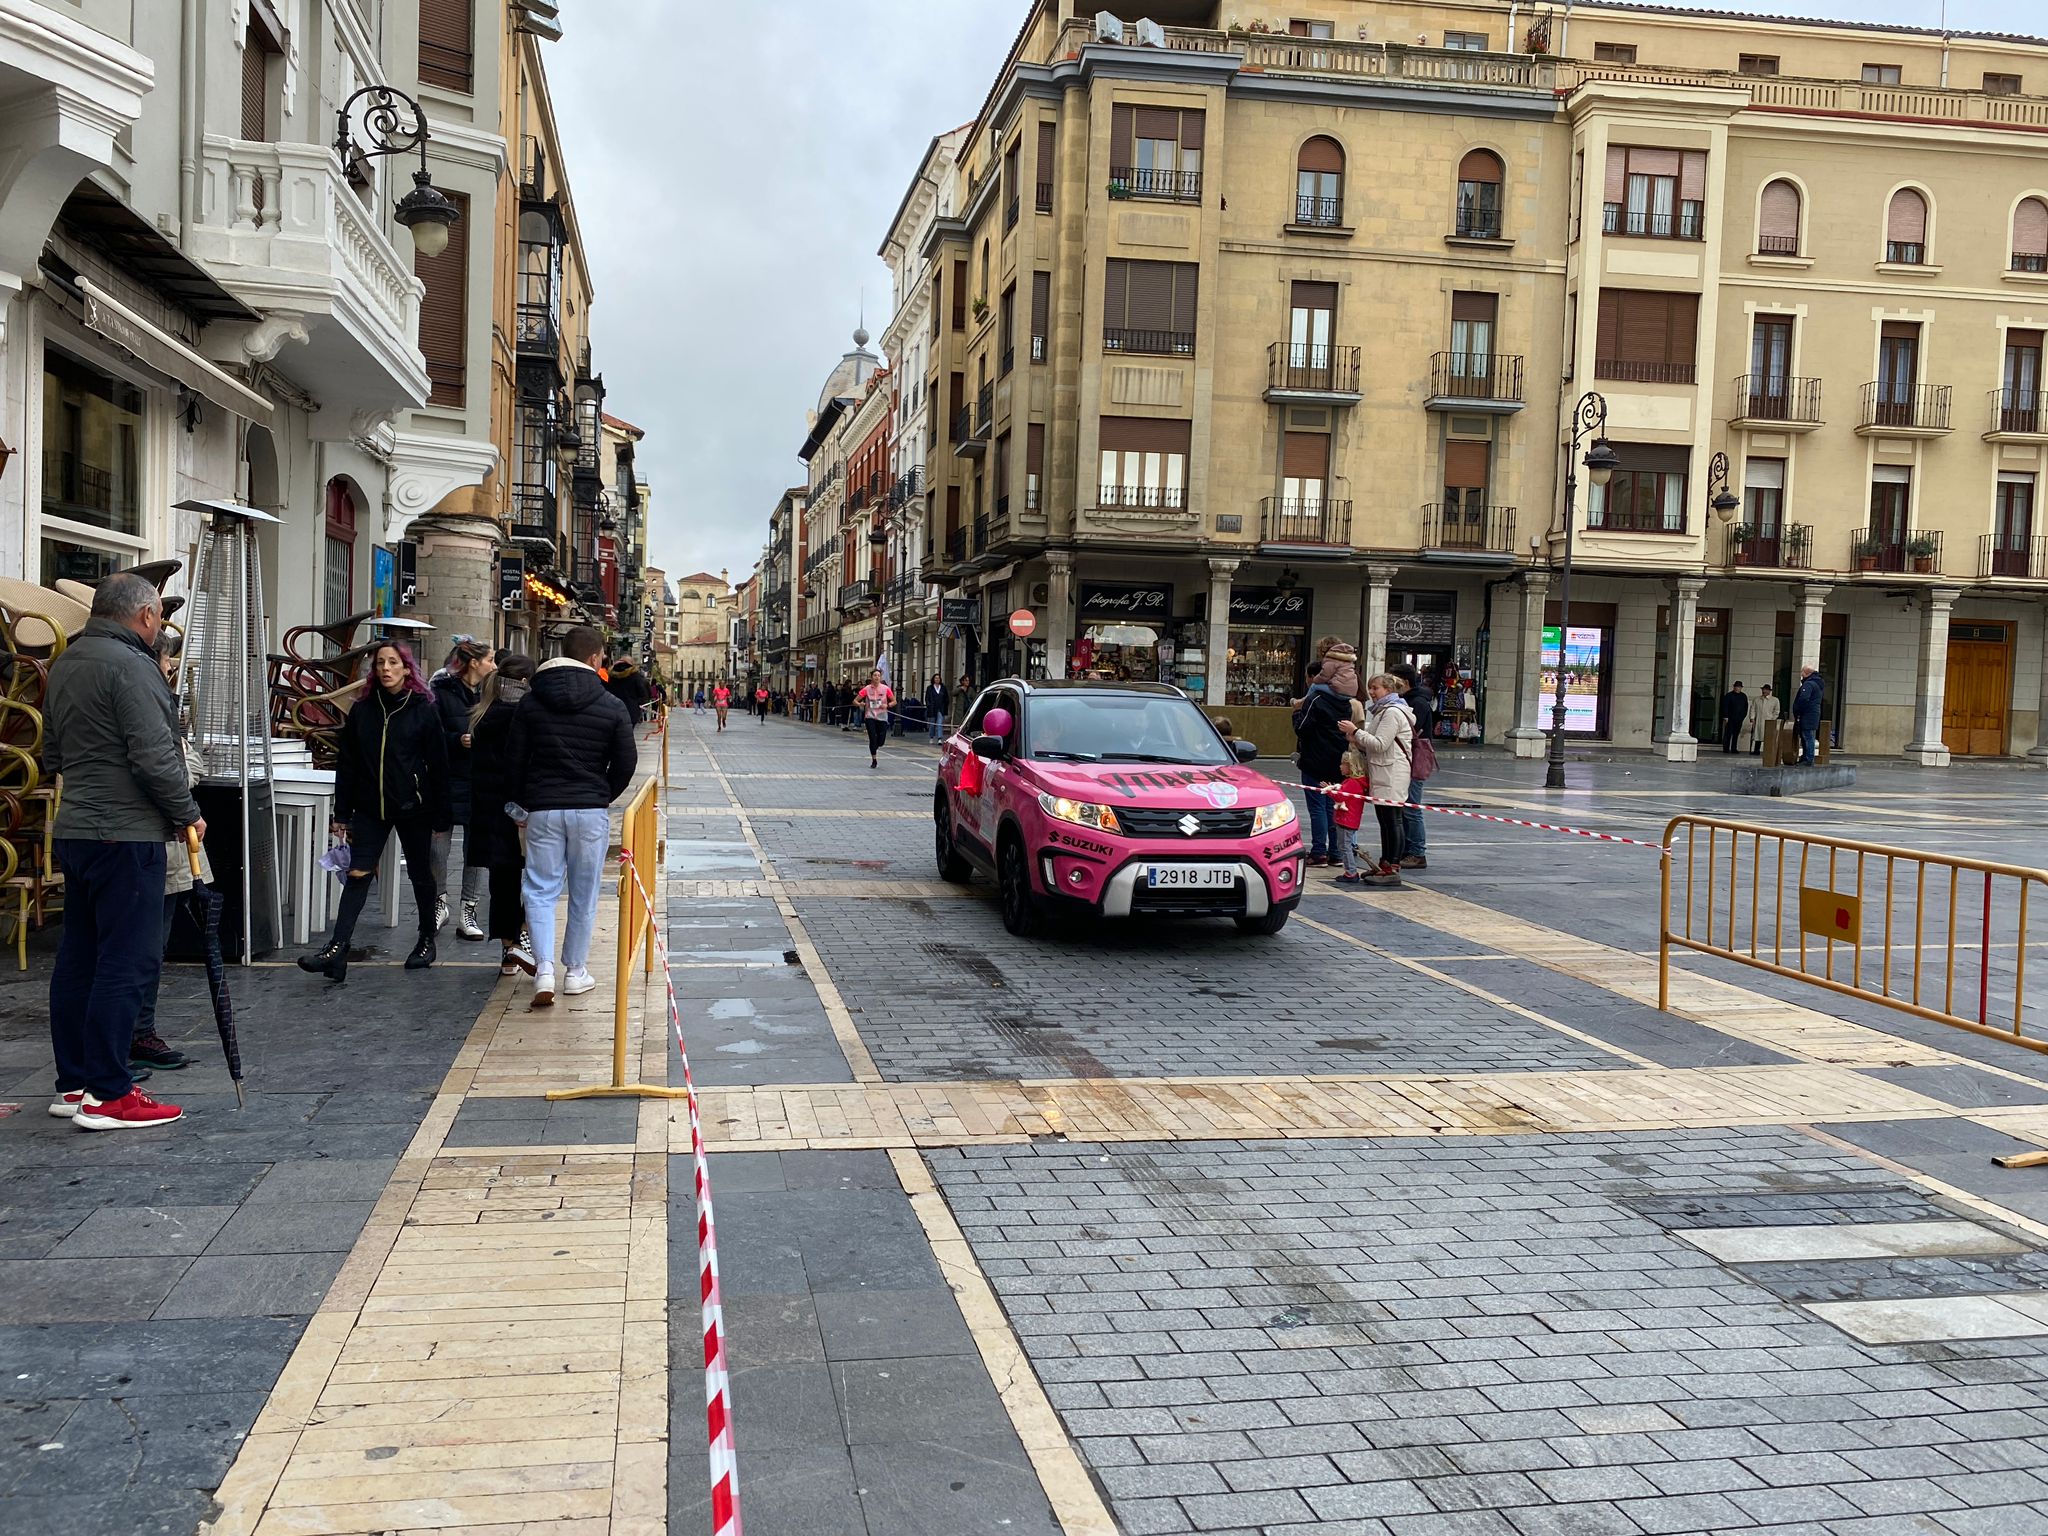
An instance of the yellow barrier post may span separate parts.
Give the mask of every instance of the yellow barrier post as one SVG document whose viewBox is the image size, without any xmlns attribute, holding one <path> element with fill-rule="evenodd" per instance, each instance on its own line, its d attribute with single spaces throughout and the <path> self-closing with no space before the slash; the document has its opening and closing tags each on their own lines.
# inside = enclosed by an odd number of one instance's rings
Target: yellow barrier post
<svg viewBox="0 0 2048 1536">
<path fill-rule="evenodd" d="M 656 923 L 651 897 L 658 884 L 660 805 L 652 777 L 629 803 L 622 820 L 621 845 L 629 861 L 620 871 L 612 1079 L 609 1084 L 548 1091 L 548 1100 L 608 1097 L 687 1098 L 688 1089 L 627 1081 L 627 1055 L 633 1018 L 631 973 L 636 948 L 644 954 L 643 973 L 651 976 Z"/>
<path fill-rule="evenodd" d="M 1666 858 L 1661 877 L 1658 1007 L 1669 1010 L 1671 950 L 1676 947 L 1742 964 L 2048 1054 L 2048 1038 L 2030 1033 L 2025 986 L 2031 894 L 2036 885 L 2048 886 L 2048 871 L 1987 860 L 1916 851 L 1862 841 L 1683 814 L 1666 824 L 1664 843 L 1674 850 L 1681 830 L 1685 835 L 1686 865 L 1682 910 L 1674 905 L 1672 854 Z M 2012 1007 L 2009 1026 L 1991 1022 L 1995 955 L 2007 942 L 1994 930 L 1994 914 L 2002 907 L 2001 880 L 2018 886 L 2011 967 L 1997 966 L 1999 984 L 2011 983 Z M 1895 949 L 1906 942 L 1893 919 L 1901 864 L 1913 869 L 1910 978 L 1893 962 Z M 1739 947 L 1735 919 L 1741 900 L 1736 851 L 1743 836 L 1753 839 L 1749 866 L 1751 927 L 1746 948 Z M 1875 987 L 1866 982 L 1863 965 L 1868 901 L 1883 902 L 1880 960 Z M 1959 954 L 1976 931 L 1975 1015 L 1956 1010 Z M 1728 835 L 1727 923 L 1717 941 L 1714 874 L 1718 840 Z M 1699 835 L 1708 837 L 1704 934 L 1696 933 L 1695 848 Z M 1774 883 L 1773 920 L 1767 959 L 1759 933 L 1761 881 Z M 1941 1006 L 1922 1002 L 1922 975 L 1931 960 L 1941 964 Z M 1883 896 L 1866 890 L 1866 860 L 1884 860 Z M 1855 854 L 1853 889 L 1836 890 L 1840 854 Z M 1842 980 L 1833 969 L 1837 943 L 1851 946 L 1850 977 Z M 1789 913 L 1785 887 L 1788 843 L 1797 849 Z M 1785 925 L 1794 922 L 1795 955 L 1787 957 Z M 1767 869 L 1766 843 L 1776 843 L 1775 876 Z M 1809 969 L 1808 937 L 1822 942 Z M 1827 855 L 1824 876 L 1812 856 L 1817 850 Z M 1946 882 L 1927 879 L 1929 870 L 1948 873 Z"/>
</svg>

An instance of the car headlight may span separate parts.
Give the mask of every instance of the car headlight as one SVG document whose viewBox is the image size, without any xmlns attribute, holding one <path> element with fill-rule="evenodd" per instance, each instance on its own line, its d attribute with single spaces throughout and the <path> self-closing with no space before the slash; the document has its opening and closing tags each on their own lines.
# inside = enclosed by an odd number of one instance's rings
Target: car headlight
<svg viewBox="0 0 2048 1536">
<path fill-rule="evenodd" d="M 1252 830 L 1255 835 L 1279 829 L 1296 821 L 1297 815 L 1292 800 L 1282 800 L 1256 809 Z"/>
<path fill-rule="evenodd" d="M 1055 819 L 1101 831 L 1120 833 L 1121 827 L 1113 809 L 1108 806 L 1076 801 L 1041 791 L 1037 801 L 1044 812 Z"/>
</svg>

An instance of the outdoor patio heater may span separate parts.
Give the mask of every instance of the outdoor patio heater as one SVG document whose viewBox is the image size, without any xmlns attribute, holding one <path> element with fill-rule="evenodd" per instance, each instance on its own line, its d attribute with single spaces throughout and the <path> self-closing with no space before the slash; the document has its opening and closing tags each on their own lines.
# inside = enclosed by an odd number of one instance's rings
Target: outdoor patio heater
<svg viewBox="0 0 2048 1536">
<path fill-rule="evenodd" d="M 227 501 L 195 499 L 177 505 L 204 517 L 186 615 L 180 694 L 189 707 L 188 728 L 202 765 L 196 796 L 208 823 L 208 848 L 225 903 L 220 933 L 229 958 L 246 965 L 256 956 L 275 950 L 282 940 L 266 656 L 266 622 L 257 536 L 260 526 L 281 520 L 253 507 Z"/>
</svg>

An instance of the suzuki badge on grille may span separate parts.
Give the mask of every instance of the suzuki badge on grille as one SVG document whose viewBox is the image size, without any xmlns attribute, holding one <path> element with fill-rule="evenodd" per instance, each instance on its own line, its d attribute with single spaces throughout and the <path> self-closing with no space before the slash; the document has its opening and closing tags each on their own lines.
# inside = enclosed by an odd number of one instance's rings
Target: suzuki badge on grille
<svg viewBox="0 0 2048 1536">
<path fill-rule="evenodd" d="M 1179 829 L 1185 836 L 1193 836 L 1201 829 L 1201 822 L 1193 813 L 1183 814 L 1177 823 Z"/>
</svg>

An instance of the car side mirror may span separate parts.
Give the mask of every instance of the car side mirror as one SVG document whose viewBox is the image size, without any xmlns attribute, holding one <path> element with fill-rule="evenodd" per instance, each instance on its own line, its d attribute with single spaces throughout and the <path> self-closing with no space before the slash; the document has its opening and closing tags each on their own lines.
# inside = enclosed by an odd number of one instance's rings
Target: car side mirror
<svg viewBox="0 0 2048 1536">
<path fill-rule="evenodd" d="M 1003 738 L 990 734 L 981 734 L 972 739 L 971 749 L 977 757 L 992 761 L 1002 761 L 1007 755 L 1007 745 Z"/>
<path fill-rule="evenodd" d="M 1258 757 L 1258 748 L 1254 742 L 1240 738 L 1234 738 L 1231 743 L 1238 763 L 1250 763 Z"/>
</svg>

